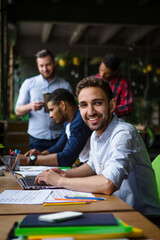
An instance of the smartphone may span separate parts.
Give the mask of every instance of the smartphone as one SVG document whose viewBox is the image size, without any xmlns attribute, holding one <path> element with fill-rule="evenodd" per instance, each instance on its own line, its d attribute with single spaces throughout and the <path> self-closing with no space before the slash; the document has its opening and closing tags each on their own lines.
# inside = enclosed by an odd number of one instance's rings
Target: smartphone
<svg viewBox="0 0 160 240">
<path fill-rule="evenodd" d="M 70 211 L 66 211 L 57 213 L 50 214 L 40 215 L 38 218 L 40 221 L 53 222 L 63 221 L 69 219 L 77 218 L 82 216 L 83 214 L 82 212 Z"/>
<path fill-rule="evenodd" d="M 46 113 L 50 111 L 49 110 L 47 104 L 47 100 L 50 94 L 51 93 L 47 93 L 43 92 L 44 106 L 44 110 Z"/>
</svg>

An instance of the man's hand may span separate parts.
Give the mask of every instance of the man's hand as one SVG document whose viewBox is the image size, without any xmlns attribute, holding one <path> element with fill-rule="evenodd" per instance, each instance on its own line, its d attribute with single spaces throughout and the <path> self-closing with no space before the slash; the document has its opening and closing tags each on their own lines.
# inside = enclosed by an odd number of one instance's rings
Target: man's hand
<svg viewBox="0 0 160 240">
<path fill-rule="evenodd" d="M 24 116 L 30 112 L 31 111 L 37 111 L 42 109 L 43 106 L 44 108 L 44 102 L 38 101 L 37 101 L 23 105 L 19 105 L 16 109 L 16 115 L 19 116 Z"/>
<path fill-rule="evenodd" d="M 54 170 L 53 169 L 49 169 L 49 170 L 44 171 L 37 176 L 35 180 L 35 184 L 41 185 L 44 181 L 47 185 L 57 186 L 55 187 L 60 187 L 59 182 L 60 184 L 60 180 L 63 178 L 62 175 L 61 175 Z"/>
<path fill-rule="evenodd" d="M 64 171 L 57 167 L 58 168 L 51 168 L 51 170 L 55 172 L 64 177 L 66 177 L 66 172 L 68 171 Z"/>
<path fill-rule="evenodd" d="M 36 111 L 41 110 L 42 107 L 44 107 L 44 102 L 39 101 L 35 101 L 35 102 L 30 103 L 30 106 L 31 110 Z"/>
<path fill-rule="evenodd" d="M 40 151 L 36 149 L 32 149 L 28 151 L 23 155 L 26 157 L 28 157 L 34 154 L 38 155 L 42 155 Z"/>
<path fill-rule="evenodd" d="M 29 157 L 23 156 L 25 155 L 20 154 L 20 165 L 23 166 L 29 165 Z"/>
<path fill-rule="evenodd" d="M 41 152 L 42 155 L 46 155 L 50 154 L 50 152 L 46 150 L 45 150 Z"/>
</svg>

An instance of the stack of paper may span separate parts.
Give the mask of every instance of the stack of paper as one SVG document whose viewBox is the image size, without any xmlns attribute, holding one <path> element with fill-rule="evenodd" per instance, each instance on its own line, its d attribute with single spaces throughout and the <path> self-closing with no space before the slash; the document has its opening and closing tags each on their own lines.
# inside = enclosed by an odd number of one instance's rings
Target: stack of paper
<svg viewBox="0 0 160 240">
<path fill-rule="evenodd" d="M 20 171 L 14 171 L 18 174 L 24 177 L 35 177 L 42 172 L 48 169 L 54 168 L 56 167 L 48 166 L 20 166 Z M 69 167 L 64 167 L 60 169 L 64 169 L 62 170 L 65 171 L 71 168 Z"/>
<path fill-rule="evenodd" d="M 56 200 L 57 198 L 61 199 L 65 197 L 66 196 L 77 196 L 75 195 L 80 196 L 93 197 L 95 196 L 91 193 L 82 192 L 67 190 L 69 189 L 56 189 L 52 190 L 8 190 L 3 191 L 0 195 L 0 204 L 43 204 L 48 202 L 50 203 L 54 203 L 65 202 L 62 200 Z M 74 201 L 69 201 L 68 199 L 68 202 L 72 202 Z"/>
<path fill-rule="evenodd" d="M 24 190 L 4 190 L 0 195 L 0 204 L 43 204 L 50 194 L 51 192 L 51 190 Z"/>
</svg>

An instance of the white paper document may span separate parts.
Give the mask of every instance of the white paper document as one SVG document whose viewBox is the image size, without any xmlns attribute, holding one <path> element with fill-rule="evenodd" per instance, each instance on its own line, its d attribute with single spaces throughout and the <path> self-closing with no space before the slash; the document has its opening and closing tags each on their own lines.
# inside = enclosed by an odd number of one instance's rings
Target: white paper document
<svg viewBox="0 0 160 240">
<path fill-rule="evenodd" d="M 57 200 L 54 199 L 61 199 L 66 197 L 64 196 L 71 196 L 69 197 L 73 196 L 90 197 L 95 197 L 92 193 L 82 192 L 74 191 L 66 189 L 54 189 L 56 190 L 52 191 L 48 198 L 45 202 L 47 203 L 48 202 L 52 202 L 50 203 L 54 202 L 56 203 L 57 202 L 65 202 L 62 200 L 63 201 Z"/>
<path fill-rule="evenodd" d="M 52 190 L 6 190 L 0 194 L 0 204 L 43 204 L 50 194 Z"/>
<path fill-rule="evenodd" d="M 35 177 L 43 171 L 29 171 L 27 172 L 23 171 L 25 172 L 21 171 L 16 171 L 15 170 L 16 174 L 18 174 L 25 178 L 26 177 Z"/>
<path fill-rule="evenodd" d="M 0 195 L 0 204 L 42 204 L 45 202 L 60 202 L 57 200 L 54 199 L 56 198 L 63 198 L 66 196 L 78 196 L 93 197 L 95 196 L 91 193 L 81 192 L 68 190 L 68 189 L 54 189 L 49 190 L 7 190 L 3 191 Z"/>
<path fill-rule="evenodd" d="M 43 171 L 51 168 L 55 168 L 51 166 L 20 166 L 20 171 L 25 172 L 26 172 L 30 171 L 28 172 L 33 171 Z"/>
<path fill-rule="evenodd" d="M 35 177 L 42 172 L 48 169 L 54 168 L 56 167 L 48 166 L 20 166 L 20 171 L 15 171 L 16 173 L 24 177 Z M 65 169 L 64 167 L 63 171 L 69 170 L 67 168 Z"/>
</svg>

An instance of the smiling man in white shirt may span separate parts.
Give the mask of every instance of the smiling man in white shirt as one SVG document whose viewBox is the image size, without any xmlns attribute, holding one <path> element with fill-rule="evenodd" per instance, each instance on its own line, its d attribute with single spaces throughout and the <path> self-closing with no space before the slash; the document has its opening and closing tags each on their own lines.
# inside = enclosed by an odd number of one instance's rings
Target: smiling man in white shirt
<svg viewBox="0 0 160 240">
<path fill-rule="evenodd" d="M 51 185 L 53 185 L 79 191 L 85 191 L 95 193 L 114 194 L 143 214 L 147 215 L 156 214 L 160 214 L 160 210 L 157 189 L 154 172 L 151 166 L 151 162 L 145 145 L 140 135 L 134 126 L 117 117 L 117 116 L 114 112 L 116 105 L 115 99 L 113 97 L 111 89 L 109 85 L 105 80 L 94 77 L 89 77 L 80 81 L 77 86 L 77 92 L 80 112 L 82 117 L 85 122 L 93 132 L 91 138 L 91 147 L 89 161 L 85 164 L 75 169 L 64 172 L 59 169 L 53 169 L 42 173 L 37 176 L 36 181 L 38 183 L 44 181 Z"/>
</svg>

